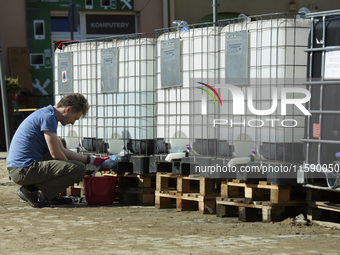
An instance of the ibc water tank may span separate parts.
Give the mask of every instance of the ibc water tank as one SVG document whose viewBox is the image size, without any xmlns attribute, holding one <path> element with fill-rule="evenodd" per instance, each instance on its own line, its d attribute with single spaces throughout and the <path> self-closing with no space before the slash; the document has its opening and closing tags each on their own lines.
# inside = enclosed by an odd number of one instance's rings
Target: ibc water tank
<svg viewBox="0 0 340 255">
<path fill-rule="evenodd" d="M 233 84 L 241 89 L 245 97 L 246 114 L 239 116 L 233 115 L 233 99 L 228 90 L 220 89 L 220 95 L 224 106 L 219 117 L 226 120 L 246 124 L 232 126 L 228 125 L 220 126 L 220 138 L 230 142 L 239 140 L 240 137 L 250 137 L 255 144 L 251 145 L 258 149 L 262 146 L 274 147 L 294 143 L 299 143 L 304 134 L 305 116 L 297 107 L 288 105 L 286 116 L 281 113 L 281 88 L 305 88 L 304 84 L 307 67 L 307 57 L 304 51 L 307 46 L 307 39 L 310 28 L 310 20 L 296 19 L 295 15 L 275 14 L 255 16 L 246 22 L 228 21 L 226 26 L 221 30 L 220 72 L 221 84 Z M 258 110 L 265 110 L 270 109 L 275 101 L 275 95 L 277 95 L 277 106 L 275 111 L 269 115 L 258 115 L 247 109 L 249 89 L 253 95 L 251 105 Z M 235 66 L 242 67 L 241 71 L 235 71 Z M 293 95 L 298 99 L 302 95 Z M 235 40 L 238 36 L 241 40 Z M 252 125 L 248 125 L 250 120 Z M 282 158 L 282 156 L 274 158 Z"/>
</svg>

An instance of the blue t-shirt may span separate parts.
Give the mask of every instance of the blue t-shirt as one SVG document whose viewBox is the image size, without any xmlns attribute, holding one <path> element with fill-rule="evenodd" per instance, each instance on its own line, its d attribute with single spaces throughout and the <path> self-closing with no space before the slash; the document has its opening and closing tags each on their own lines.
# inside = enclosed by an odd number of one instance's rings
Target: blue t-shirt
<svg viewBox="0 0 340 255">
<path fill-rule="evenodd" d="M 16 131 L 11 142 L 7 158 L 7 167 L 11 167 L 15 168 L 28 166 L 32 164 L 34 160 L 41 160 L 48 151 L 48 147 L 46 141 L 44 137 L 44 131 L 50 131 L 57 134 L 58 120 L 52 105 L 48 106 L 40 109 L 29 115 L 20 125 Z"/>
</svg>

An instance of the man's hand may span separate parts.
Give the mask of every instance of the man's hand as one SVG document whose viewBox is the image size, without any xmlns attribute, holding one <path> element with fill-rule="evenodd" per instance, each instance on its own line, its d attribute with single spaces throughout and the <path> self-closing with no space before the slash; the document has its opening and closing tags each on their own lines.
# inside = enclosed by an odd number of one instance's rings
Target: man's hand
<svg viewBox="0 0 340 255">
<path fill-rule="evenodd" d="M 109 159 L 109 157 L 95 157 L 93 163 L 93 165 L 97 166 L 97 167 L 101 165 L 106 159 Z"/>
</svg>

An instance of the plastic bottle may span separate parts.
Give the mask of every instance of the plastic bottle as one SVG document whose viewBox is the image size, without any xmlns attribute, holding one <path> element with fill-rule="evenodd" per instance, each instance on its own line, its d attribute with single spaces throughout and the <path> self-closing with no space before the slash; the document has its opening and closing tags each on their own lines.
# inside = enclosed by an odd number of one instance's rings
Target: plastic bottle
<svg viewBox="0 0 340 255">
<path fill-rule="evenodd" d="M 186 21 L 182 20 L 179 25 L 180 25 L 181 29 L 180 27 L 180 32 L 187 32 L 189 30 L 188 25 L 188 23 Z"/>
<path fill-rule="evenodd" d="M 175 27 L 177 31 L 179 31 L 180 33 L 184 32 L 187 32 L 189 30 L 188 23 L 186 21 L 182 20 L 174 20 L 172 23 L 173 27 Z"/>
<path fill-rule="evenodd" d="M 171 148 L 171 153 L 178 153 L 183 152 L 184 149 L 180 146 L 178 145 L 172 145 Z"/>
<path fill-rule="evenodd" d="M 110 169 L 114 167 L 117 163 L 117 157 L 114 155 L 112 155 L 109 157 L 110 158 L 104 161 L 103 162 L 100 166 L 100 167 L 105 168 L 110 168 Z"/>
<path fill-rule="evenodd" d="M 296 17 L 298 19 L 303 19 L 307 18 L 304 16 L 309 13 L 311 13 L 311 12 L 308 8 L 304 7 L 303 7 L 299 9 L 298 14 Z"/>
</svg>

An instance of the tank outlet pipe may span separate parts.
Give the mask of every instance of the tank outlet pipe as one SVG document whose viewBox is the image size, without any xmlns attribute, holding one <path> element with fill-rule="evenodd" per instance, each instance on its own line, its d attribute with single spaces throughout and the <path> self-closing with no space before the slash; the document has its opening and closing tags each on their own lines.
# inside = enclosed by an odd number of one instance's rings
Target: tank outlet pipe
<svg viewBox="0 0 340 255">
<path fill-rule="evenodd" d="M 179 153 L 171 153 L 166 156 L 165 161 L 170 162 L 171 162 L 171 160 L 184 158 L 185 157 L 187 156 L 187 152 L 181 152 Z"/>
<path fill-rule="evenodd" d="M 228 162 L 228 166 L 231 167 L 235 166 L 236 165 L 244 164 L 255 161 L 255 156 L 253 155 L 251 155 L 247 157 L 243 157 L 233 158 Z"/>
</svg>

